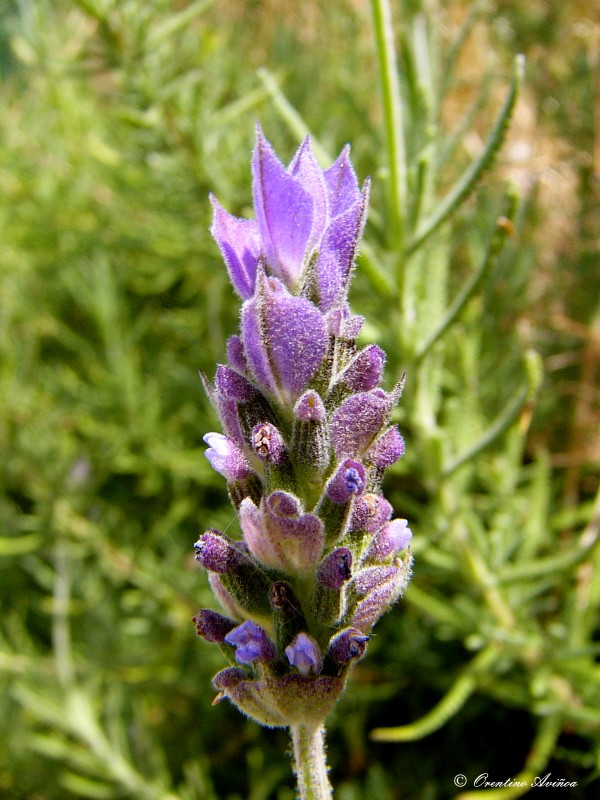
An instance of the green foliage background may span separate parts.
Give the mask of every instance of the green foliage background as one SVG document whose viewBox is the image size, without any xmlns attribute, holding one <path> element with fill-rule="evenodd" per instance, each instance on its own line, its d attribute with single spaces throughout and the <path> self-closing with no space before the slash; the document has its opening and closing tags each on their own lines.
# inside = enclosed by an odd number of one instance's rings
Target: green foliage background
<svg viewBox="0 0 600 800">
<path fill-rule="evenodd" d="M 222 480 L 204 460 L 202 435 L 217 426 L 196 374 L 224 360 L 225 340 L 236 328 L 237 304 L 208 228 L 210 190 L 232 213 L 251 213 L 249 161 L 256 118 L 285 159 L 308 130 L 327 161 L 349 140 L 358 175 L 373 177 L 372 211 L 352 297 L 354 310 L 368 317 L 364 338 L 387 349 L 389 386 L 405 370 L 408 384 L 398 416 L 409 451 L 388 479 L 388 494 L 415 532 L 415 576 L 404 601 L 382 621 L 329 728 L 329 759 L 339 800 L 453 797 L 455 773 L 506 780 L 523 770 L 578 781 L 572 797 L 595 796 L 600 765 L 598 420 L 599 277 L 598 250 L 598 30 L 586 3 L 402 2 L 393 5 L 400 68 L 405 158 L 396 174 L 381 96 L 391 80 L 379 64 L 369 4 L 238 0 L 7 0 L 0 9 L 0 519 L 0 796 L 16 800 L 88 798 L 292 800 L 294 793 L 285 732 L 261 730 L 224 703 L 213 709 L 212 675 L 223 666 L 219 651 L 196 639 L 191 618 L 199 607 L 215 606 L 191 546 L 203 528 L 236 526 Z M 517 51 L 529 57 L 525 83 L 504 150 L 500 133 L 488 139 L 511 82 L 511 61 Z M 473 162 L 482 168 L 466 182 Z"/>
</svg>

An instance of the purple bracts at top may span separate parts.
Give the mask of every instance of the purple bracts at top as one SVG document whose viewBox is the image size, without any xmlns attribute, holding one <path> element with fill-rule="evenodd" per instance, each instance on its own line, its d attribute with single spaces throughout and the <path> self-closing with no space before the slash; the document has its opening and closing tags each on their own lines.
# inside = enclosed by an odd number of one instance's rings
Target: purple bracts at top
<svg viewBox="0 0 600 800">
<path fill-rule="evenodd" d="M 257 142 L 252 161 L 253 197 L 256 220 L 239 219 L 231 215 L 211 196 L 214 215 L 211 231 L 223 255 L 233 286 L 242 299 L 250 299 L 255 291 L 259 263 L 264 263 L 268 274 L 280 279 L 290 291 L 296 291 L 312 257 L 316 253 L 316 276 L 320 310 L 327 311 L 340 301 L 347 290 L 367 211 L 369 182 L 361 190 L 349 159 L 349 147 L 344 148 L 335 163 L 325 171 L 321 169 L 312 151 L 310 140 L 305 139 L 288 167 L 282 164 L 258 126 Z"/>
<path fill-rule="evenodd" d="M 235 218 L 223 209 L 216 199 L 211 194 L 214 216 L 211 231 L 221 250 L 234 288 L 243 299 L 252 296 L 256 280 L 256 272 L 261 248 L 258 227 L 255 221 Z"/>
<path fill-rule="evenodd" d="M 203 608 L 194 619 L 200 636 L 219 645 L 242 666 L 222 671 L 213 685 L 247 715 L 267 726 L 320 725 L 342 692 L 352 664 L 364 655 L 371 629 L 402 593 L 411 572 L 410 529 L 405 519 L 393 519 L 392 507 L 382 494 L 383 473 L 404 454 L 404 439 L 390 417 L 401 392 L 401 383 L 388 393 L 381 386 L 386 357 L 379 345 L 356 346 L 365 319 L 351 312 L 348 294 L 367 213 L 369 181 L 360 186 L 350 160 L 349 145 L 323 170 L 307 137 L 286 167 L 258 127 L 252 161 L 253 219 L 235 218 L 212 196 L 213 218 L 211 231 L 220 250 L 235 291 L 242 301 L 239 330 L 227 340 L 227 364 L 219 364 L 213 384 L 202 374 L 204 385 L 224 432 L 205 434 L 207 460 L 225 478 L 241 531 L 229 537 L 210 529 L 196 543 L 196 561 L 208 571 L 210 587 L 227 616 Z"/>
</svg>

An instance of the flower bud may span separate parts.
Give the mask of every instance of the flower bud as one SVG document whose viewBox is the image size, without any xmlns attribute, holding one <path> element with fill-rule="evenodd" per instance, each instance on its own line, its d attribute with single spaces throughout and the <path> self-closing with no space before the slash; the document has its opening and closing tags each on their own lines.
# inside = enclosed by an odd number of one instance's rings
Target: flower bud
<svg viewBox="0 0 600 800">
<path fill-rule="evenodd" d="M 270 582 L 267 576 L 251 558 L 244 552 L 242 543 L 235 543 L 217 531 L 212 530 L 205 533 L 195 544 L 196 558 L 203 567 L 219 576 L 219 583 L 226 595 L 222 597 L 226 609 L 234 608 L 246 614 L 263 618 L 270 615 L 270 605 L 269 600 Z M 231 598 L 231 603 L 226 599 Z"/>
<path fill-rule="evenodd" d="M 365 320 L 363 316 L 352 314 L 346 303 L 342 307 L 333 309 L 326 314 L 327 329 L 330 335 L 343 340 L 353 343 L 359 336 Z"/>
<path fill-rule="evenodd" d="M 396 425 L 387 429 L 373 444 L 369 449 L 366 458 L 368 462 L 373 464 L 378 470 L 382 471 L 393 464 L 404 455 L 405 449 L 405 445 L 404 440 Z"/>
<path fill-rule="evenodd" d="M 375 533 L 386 520 L 389 519 L 392 513 L 392 506 L 383 496 L 369 493 L 370 494 L 364 494 L 356 499 L 353 509 L 349 529 L 351 531 L 362 531 L 370 533 Z"/>
<path fill-rule="evenodd" d="M 322 400 L 316 392 L 309 390 L 298 399 L 294 408 L 294 419 L 291 449 L 291 456 L 300 478 L 312 483 L 318 481 L 329 465 L 331 459 L 330 446 L 330 440 L 328 428 L 326 410 Z"/>
<path fill-rule="evenodd" d="M 370 637 L 355 628 L 350 627 L 342 631 L 331 639 L 327 653 L 330 658 L 337 664 L 343 665 L 354 659 L 359 659 L 364 653 Z"/>
<path fill-rule="evenodd" d="M 317 571 L 317 580 L 323 586 L 329 589 L 339 589 L 351 578 L 352 554 L 348 548 L 344 547 L 337 547 L 324 558 Z"/>
<path fill-rule="evenodd" d="M 209 609 L 201 609 L 193 619 L 198 636 L 205 638 L 209 642 L 222 643 L 229 632 L 239 624 L 231 619 Z"/>
<path fill-rule="evenodd" d="M 401 594 L 408 582 L 410 575 L 411 558 L 403 561 L 399 559 L 393 566 L 366 567 L 354 577 L 350 589 L 351 595 L 361 597 L 357 602 L 349 601 L 349 607 L 354 609 L 348 613 L 351 615 L 350 624 L 365 633 L 369 631 L 376 622 L 393 604 Z"/>
<path fill-rule="evenodd" d="M 360 457 L 369 447 L 382 430 L 386 422 L 392 407 L 390 396 L 380 389 L 375 389 L 368 392 L 361 392 L 347 398 L 333 414 L 331 424 L 331 431 L 334 447 L 338 458 L 348 457 L 353 458 Z"/>
<path fill-rule="evenodd" d="M 340 374 L 336 383 L 344 387 L 351 393 L 366 392 L 378 386 L 385 362 L 385 352 L 376 345 L 370 345 L 359 352 Z"/>
<path fill-rule="evenodd" d="M 353 505 L 357 496 L 363 493 L 367 478 L 364 467 L 358 462 L 351 459 L 345 459 L 338 467 L 334 475 L 327 484 L 326 489 L 318 508 L 319 514 L 325 525 L 325 543 L 329 547 L 340 541 L 346 533 L 352 513 Z"/>
<path fill-rule="evenodd" d="M 269 423 L 260 423 L 253 428 L 251 435 L 251 446 L 258 458 L 262 461 L 277 465 L 281 465 L 287 462 L 287 451 L 284 440 L 279 431 L 275 426 Z"/>
<path fill-rule="evenodd" d="M 345 547 L 337 547 L 324 558 L 317 571 L 317 580 L 311 601 L 311 607 L 318 620 L 324 625 L 335 625 L 345 613 L 345 592 L 343 588 L 352 576 L 351 569 L 353 557 L 351 551 Z"/>
<path fill-rule="evenodd" d="M 235 569 L 244 561 L 244 556 L 230 539 L 217 530 L 210 529 L 194 544 L 195 552 L 195 557 L 202 567 L 213 572 L 226 573 Z"/>
</svg>

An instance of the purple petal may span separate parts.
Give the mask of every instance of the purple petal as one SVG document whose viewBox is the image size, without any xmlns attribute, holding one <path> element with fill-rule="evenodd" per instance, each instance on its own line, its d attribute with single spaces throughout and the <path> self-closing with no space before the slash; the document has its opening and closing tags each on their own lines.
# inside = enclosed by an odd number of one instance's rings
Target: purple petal
<svg viewBox="0 0 600 800">
<path fill-rule="evenodd" d="M 409 527 L 406 519 L 394 519 L 381 527 L 374 538 L 369 548 L 367 557 L 377 561 L 383 561 L 390 556 L 398 554 L 408 546 L 412 538 L 412 533 Z"/>
<path fill-rule="evenodd" d="M 331 425 L 332 438 L 337 456 L 341 458 L 345 456 L 358 457 L 367 450 L 384 425 L 391 409 L 390 397 L 380 389 L 375 389 L 368 392 L 364 392 L 353 395 L 346 399 L 333 415 Z"/>
<path fill-rule="evenodd" d="M 296 286 L 301 275 L 313 227 L 314 202 L 309 189 L 304 187 L 299 179 L 287 171 L 258 127 L 257 140 L 252 162 L 254 206 L 262 243 L 268 264 L 272 272 L 279 277 L 292 289 Z"/>
<path fill-rule="evenodd" d="M 219 246 L 227 267 L 231 281 L 236 291 L 243 300 L 252 296 L 255 287 L 257 267 L 260 254 L 260 240 L 257 221 L 237 218 L 229 214 L 211 194 L 210 199 L 213 206 L 214 213 L 211 233 Z"/>
<path fill-rule="evenodd" d="M 368 198 L 368 192 L 366 188 L 359 200 L 330 223 L 323 237 L 316 264 L 316 269 L 320 309 L 324 312 L 343 302 L 348 288 L 355 257 L 366 218 Z"/>
<path fill-rule="evenodd" d="M 303 676 L 307 676 L 311 672 L 316 675 L 320 673 L 322 666 L 322 657 L 319 646 L 316 641 L 305 633 L 303 631 L 297 635 L 292 644 L 285 648 L 285 653 L 288 660 L 291 665 L 297 667 L 299 671 Z"/>
<path fill-rule="evenodd" d="M 226 643 L 236 647 L 235 659 L 240 663 L 250 664 L 257 660 L 265 661 L 274 660 L 277 654 L 274 645 L 263 628 L 252 621 L 248 620 L 231 630 L 223 639 Z"/>
<path fill-rule="evenodd" d="M 264 330 L 265 325 L 264 318 L 264 302 L 257 297 L 245 302 L 242 307 L 241 326 L 244 349 L 249 367 L 255 379 L 266 392 L 275 396 L 279 396 L 279 391 L 276 378 L 270 360 L 270 348 Z"/>
<path fill-rule="evenodd" d="M 252 475 L 253 471 L 245 457 L 235 442 L 222 434 L 210 432 L 202 438 L 210 447 L 204 454 L 213 468 L 228 480 L 244 480 Z"/>
<path fill-rule="evenodd" d="M 350 151 L 350 146 L 346 145 L 334 163 L 324 173 L 325 182 L 327 187 L 331 218 L 336 217 L 357 201 L 361 195 L 357 179 L 349 157 Z"/>
<path fill-rule="evenodd" d="M 320 242 L 328 222 L 328 203 L 327 190 L 323 172 L 318 163 L 313 153 L 309 137 L 307 136 L 295 155 L 287 170 L 298 179 L 304 188 L 308 190 L 313 200 L 313 224 L 306 252 L 308 256 Z"/>
<path fill-rule="evenodd" d="M 280 394 L 286 402 L 293 402 L 315 374 L 325 355 L 327 347 L 327 336 L 323 317 L 315 306 L 309 300 L 291 295 L 276 278 L 259 279 L 258 291 L 253 299 L 245 302 L 242 311 L 242 333 L 245 351 L 249 366 L 258 382 L 270 393 L 276 396 Z"/>
</svg>

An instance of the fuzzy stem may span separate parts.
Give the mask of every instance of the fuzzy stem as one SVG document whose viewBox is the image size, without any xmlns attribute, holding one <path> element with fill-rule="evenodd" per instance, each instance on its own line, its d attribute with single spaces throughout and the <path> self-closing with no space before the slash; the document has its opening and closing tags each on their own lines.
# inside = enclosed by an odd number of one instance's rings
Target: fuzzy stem
<svg viewBox="0 0 600 800">
<path fill-rule="evenodd" d="M 315 727 L 298 724 L 291 727 L 291 733 L 293 745 L 294 769 L 298 782 L 299 800 L 332 800 L 332 790 L 328 778 L 325 751 L 325 730 L 323 726 Z"/>
</svg>

